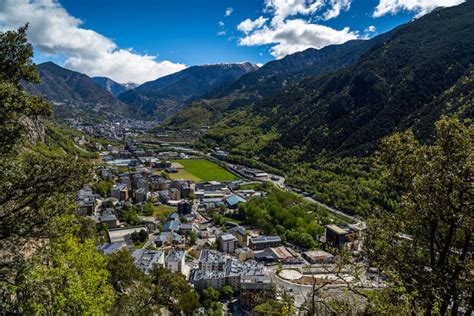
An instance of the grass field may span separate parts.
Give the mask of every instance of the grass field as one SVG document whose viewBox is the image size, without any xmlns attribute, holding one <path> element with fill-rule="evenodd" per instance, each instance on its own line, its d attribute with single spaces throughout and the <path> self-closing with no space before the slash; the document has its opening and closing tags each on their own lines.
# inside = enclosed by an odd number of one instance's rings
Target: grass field
<svg viewBox="0 0 474 316">
<path fill-rule="evenodd" d="M 213 162 L 203 159 L 182 159 L 173 161 L 181 164 L 185 168 L 181 169 L 180 168 L 178 173 L 170 174 L 169 175 L 172 179 L 176 179 L 180 178 L 185 179 L 190 179 L 196 182 L 203 181 L 209 181 L 213 180 L 217 181 L 236 180 L 239 178 L 217 164 Z"/>
<path fill-rule="evenodd" d="M 167 216 L 172 213 L 175 212 L 176 212 L 177 209 L 178 208 L 165 205 L 155 205 L 153 208 L 153 216 L 159 217 L 162 216 Z"/>
</svg>

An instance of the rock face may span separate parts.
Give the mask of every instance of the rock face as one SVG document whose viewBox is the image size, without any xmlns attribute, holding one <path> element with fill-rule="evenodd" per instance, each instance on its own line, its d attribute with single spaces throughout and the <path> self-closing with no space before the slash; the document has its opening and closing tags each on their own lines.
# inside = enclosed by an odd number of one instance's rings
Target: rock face
<svg viewBox="0 0 474 316">
<path fill-rule="evenodd" d="M 124 92 L 137 87 L 138 85 L 134 83 L 128 83 L 124 84 L 118 83 L 109 78 L 105 77 L 92 77 L 91 79 L 96 83 L 113 95 L 117 96 Z"/>
<path fill-rule="evenodd" d="M 143 84 L 136 88 L 123 93 L 118 97 L 121 101 L 127 104 L 130 110 L 138 115 L 151 115 L 162 119 L 168 117 L 181 109 L 186 103 L 207 93 L 218 86 L 226 84 L 233 81 L 250 72 L 255 71 L 258 67 L 249 63 L 238 63 L 236 64 L 224 64 L 193 66 L 181 71 Z"/>
</svg>

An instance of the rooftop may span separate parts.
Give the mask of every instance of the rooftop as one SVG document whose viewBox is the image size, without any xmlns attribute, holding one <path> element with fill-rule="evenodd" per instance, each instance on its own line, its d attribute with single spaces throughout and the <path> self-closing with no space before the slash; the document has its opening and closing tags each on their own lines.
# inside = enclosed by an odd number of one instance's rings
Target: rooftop
<svg viewBox="0 0 474 316">
<path fill-rule="evenodd" d="M 333 224 L 328 224 L 330 225 L 326 225 L 326 228 L 336 233 L 337 234 L 348 234 L 348 231 Z"/>
<path fill-rule="evenodd" d="M 260 243 L 277 242 L 281 242 L 281 238 L 278 236 L 259 236 L 257 237 L 252 237 L 250 238 L 253 244 Z"/>
<path fill-rule="evenodd" d="M 203 251 L 202 249 L 199 259 L 199 261 L 203 263 L 212 263 L 225 262 L 225 258 L 223 253 L 216 250 L 204 249 Z"/>
</svg>

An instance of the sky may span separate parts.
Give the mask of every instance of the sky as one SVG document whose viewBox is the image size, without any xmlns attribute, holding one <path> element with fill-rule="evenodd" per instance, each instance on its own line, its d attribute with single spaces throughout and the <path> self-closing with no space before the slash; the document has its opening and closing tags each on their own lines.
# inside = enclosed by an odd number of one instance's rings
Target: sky
<svg viewBox="0 0 474 316">
<path fill-rule="evenodd" d="M 12 30 L 29 22 L 28 38 L 34 45 L 34 62 L 52 61 L 64 67 L 94 76 L 105 76 L 122 83 L 128 82 L 143 83 L 181 70 L 193 65 L 248 61 L 259 65 L 311 47 L 318 49 L 331 44 L 340 44 L 352 39 L 367 39 L 390 30 L 395 27 L 419 17 L 440 6 L 450 6 L 459 4 L 464 0 L 0 0 L 0 31 Z"/>
</svg>

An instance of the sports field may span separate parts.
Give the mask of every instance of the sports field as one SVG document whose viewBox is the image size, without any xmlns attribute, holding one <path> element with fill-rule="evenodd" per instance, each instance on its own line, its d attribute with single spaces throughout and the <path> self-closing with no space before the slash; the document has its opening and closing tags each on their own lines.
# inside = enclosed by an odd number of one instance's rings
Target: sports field
<svg viewBox="0 0 474 316">
<path fill-rule="evenodd" d="M 170 173 L 169 176 L 173 179 L 190 179 L 196 182 L 203 181 L 210 181 L 214 180 L 217 181 L 236 180 L 239 178 L 217 164 L 213 162 L 203 159 L 182 159 L 180 160 L 174 160 L 174 162 L 181 164 L 184 168 L 180 169 L 178 173 Z"/>
</svg>

